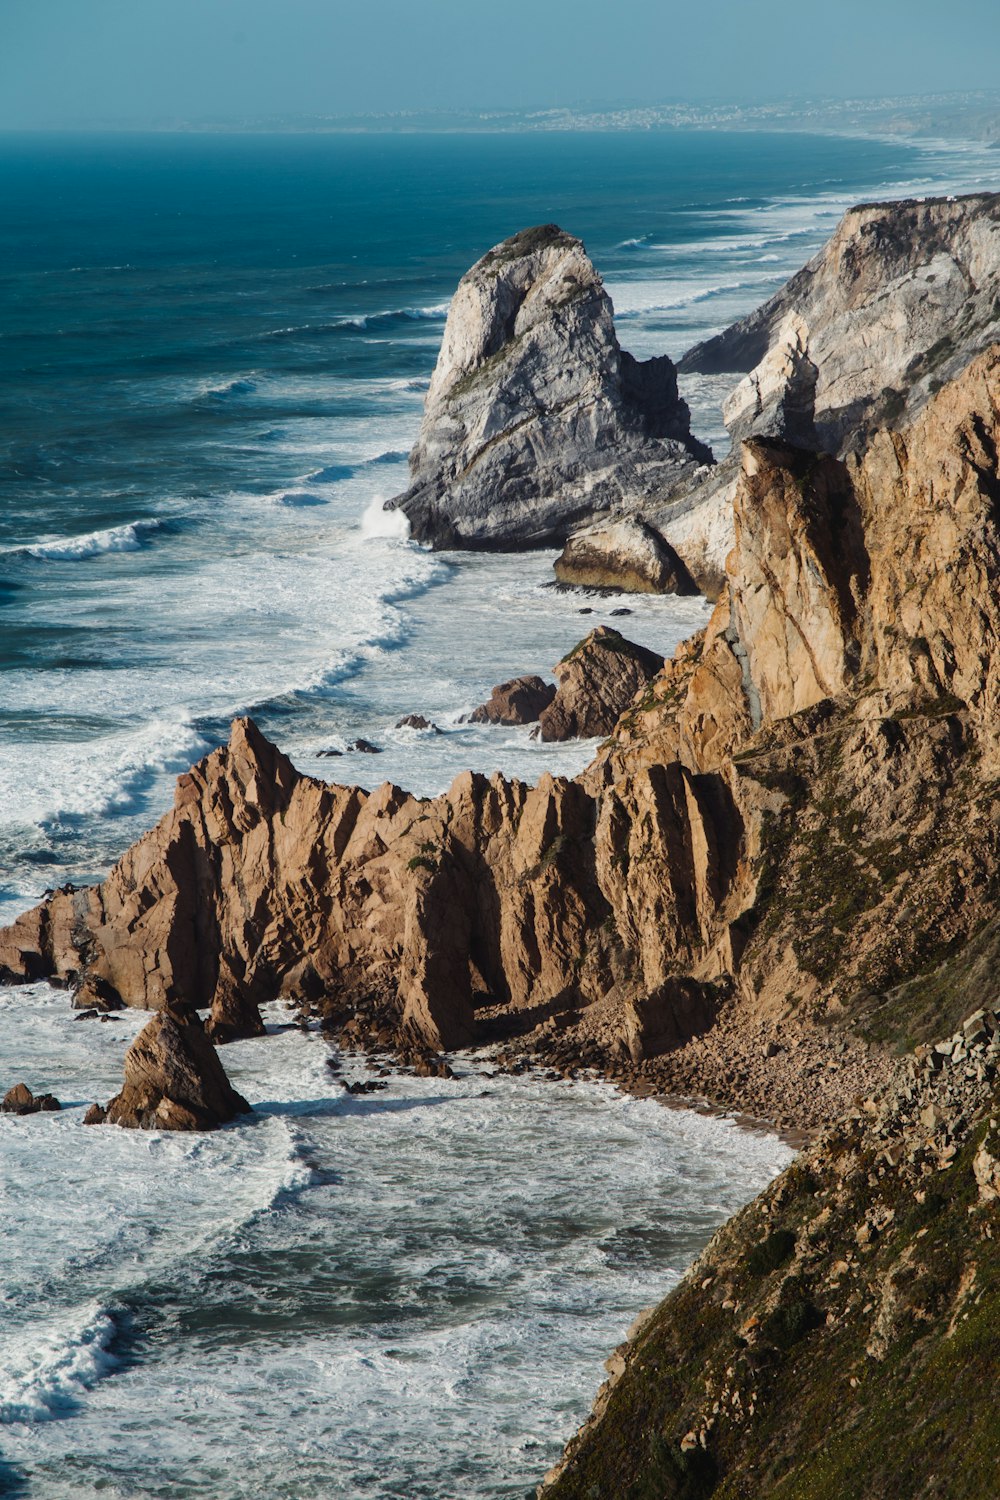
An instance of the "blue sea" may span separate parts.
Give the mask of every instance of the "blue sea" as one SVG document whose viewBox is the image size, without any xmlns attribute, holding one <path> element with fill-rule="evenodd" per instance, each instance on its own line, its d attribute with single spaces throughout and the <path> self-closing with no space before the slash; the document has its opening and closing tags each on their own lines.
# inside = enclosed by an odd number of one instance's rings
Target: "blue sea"
<svg viewBox="0 0 1000 1500">
<path fill-rule="evenodd" d="M 622 344 L 639 356 L 681 352 L 765 299 L 822 244 L 852 201 L 996 187 L 996 153 L 941 144 L 786 134 L 650 132 L 598 134 L 0 137 L 0 915 L 6 920 L 60 882 L 96 879 L 169 805 L 174 775 L 225 738 L 231 717 L 249 711 L 304 771 L 370 785 L 387 777 L 423 794 L 440 791 L 466 766 L 524 776 L 582 769 L 593 746 L 538 746 L 524 732 L 465 725 L 461 718 L 506 676 L 549 669 L 587 629 L 627 606 L 626 633 L 666 654 L 708 614 L 701 600 L 593 598 L 552 589 L 551 553 L 503 557 L 433 554 L 413 544 L 382 502 L 406 486 L 406 463 L 456 280 L 488 247 L 524 226 L 553 220 L 583 238 L 612 295 Z M 226 1066 L 258 1110 L 256 1121 L 198 1140 L 81 1129 L 84 1106 L 115 1091 L 123 1050 L 143 1018 L 77 1024 L 63 995 L 38 985 L 0 994 L 0 1082 L 54 1090 L 68 1106 L 60 1116 L 0 1120 L 0 1492 L 36 1497 L 357 1498 L 523 1497 L 588 1410 L 608 1353 L 638 1310 L 664 1293 L 717 1225 L 789 1159 L 783 1143 L 720 1120 L 621 1097 L 605 1085 L 494 1077 L 488 1054 L 462 1058 L 454 1085 L 392 1077 L 384 1094 L 349 1099 L 325 1068 L 326 1044 L 270 1013 L 270 1038 L 226 1050 Z M 686 382 L 696 433 L 725 453 L 720 407 L 730 383 L 715 376 Z M 409 712 L 434 720 L 438 736 L 394 727 Z M 347 750 L 359 735 L 382 748 L 377 758 Z"/>
</svg>

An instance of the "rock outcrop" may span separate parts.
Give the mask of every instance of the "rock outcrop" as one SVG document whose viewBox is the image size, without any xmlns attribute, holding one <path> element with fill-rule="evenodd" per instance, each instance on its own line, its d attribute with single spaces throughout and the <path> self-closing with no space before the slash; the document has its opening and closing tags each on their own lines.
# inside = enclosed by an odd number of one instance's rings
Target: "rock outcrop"
<svg viewBox="0 0 1000 1500">
<path fill-rule="evenodd" d="M 327 1008 L 387 1013 L 398 1034 L 436 1048 L 461 1046 L 477 1038 L 478 1017 L 504 1012 L 512 1029 L 585 1006 L 608 994 L 619 980 L 652 990 L 700 957 L 713 972 L 719 964 L 711 955 L 715 900 L 726 885 L 726 874 L 709 868 L 710 850 L 738 842 L 724 791 L 707 798 L 679 765 L 646 772 L 624 791 L 597 801 L 574 782 L 545 775 L 535 788 L 501 777 L 464 774 L 438 799 L 419 800 L 388 784 L 370 793 L 302 777 L 248 720 L 238 720 L 229 743 L 179 779 L 174 809 L 122 859 L 102 885 L 85 892 L 58 894 L 0 935 L 0 962 L 8 979 L 40 971 L 63 983 L 96 972 L 131 1005 L 164 1006 L 179 995 L 216 1013 L 231 980 L 251 1002 L 279 994 Z"/>
<path fill-rule="evenodd" d="M 115 1124 L 129 1128 L 192 1131 L 212 1130 L 251 1110 L 249 1104 L 232 1088 L 216 1052 L 196 1012 L 168 1004 L 144 1028 L 125 1054 L 123 1089 L 109 1103 L 101 1120 L 99 1112 L 91 1115 L 89 1122 Z"/>
<path fill-rule="evenodd" d="M 677 1289 L 644 1319 L 606 1364 L 609 1372 L 590 1419 L 537 1491 L 546 1500 L 614 1500 L 625 1494 L 652 1494 L 671 1500 L 712 1496 L 806 1496 L 821 1500 L 992 1496 L 1000 1461 L 1000 1433 L 988 1393 L 997 1356 L 1000 1291 L 1000 1148 L 995 1127 L 1000 1108 L 1000 1034 L 996 1006 L 980 1007 L 952 1036 L 918 1052 L 897 1090 L 866 1102 L 825 1134 L 761 1195 L 717 1234 Z"/>
<path fill-rule="evenodd" d="M 686 355 L 680 366 L 686 371 L 747 373 L 725 407 L 726 422 L 736 441 L 750 435 L 777 437 L 836 453 L 861 448 L 874 427 L 907 425 L 941 386 L 961 372 L 972 358 L 1000 337 L 1000 194 L 862 205 L 847 212 L 826 247 L 760 309 Z"/>
<path fill-rule="evenodd" d="M 58 1100 L 50 1093 L 35 1096 L 23 1081 L 9 1089 L 0 1102 L 0 1112 L 9 1113 L 21 1116 L 37 1113 L 59 1111 L 61 1106 Z"/>
<path fill-rule="evenodd" d="M 936 393 L 1000 336 L 1000 194 L 979 194 L 966 197 L 862 205 L 847 212 L 825 248 L 761 308 L 688 353 L 678 365 L 683 373 L 731 373 L 740 379 L 723 410 L 734 453 L 715 468 L 642 512 L 666 536 L 711 598 L 718 592 L 732 540 L 732 504 L 739 476 L 739 443 L 750 436 L 780 441 L 839 456 L 862 451 L 875 431 L 910 426 Z"/>
<path fill-rule="evenodd" d="M 411 488 L 390 503 L 406 513 L 414 536 L 440 547 L 516 549 L 564 541 L 571 530 L 617 507 L 632 509 L 668 491 L 712 457 L 690 434 L 688 408 L 678 396 L 675 367 L 666 356 L 640 363 L 619 348 L 610 300 L 580 241 L 550 224 L 519 233 L 490 250 L 462 279 L 453 299 L 417 442 L 411 454 Z"/>
<path fill-rule="evenodd" d="M 585 587 L 649 593 L 697 594 L 699 590 L 683 562 L 667 541 L 650 526 L 637 517 L 618 516 L 572 533 L 554 564 L 554 570 L 560 582 Z"/>
<path fill-rule="evenodd" d="M 521 726 L 537 722 L 542 711 L 549 706 L 556 694 L 556 687 L 533 674 L 512 679 L 493 688 L 490 699 L 473 711 L 468 720 L 473 723 L 489 723 L 504 726 Z"/>
<path fill-rule="evenodd" d="M 877 432 L 863 453 L 838 459 L 760 438 L 745 445 L 727 589 L 706 629 L 659 670 L 619 637 L 597 631 L 559 667 L 561 690 L 540 723 L 558 708 L 580 733 L 604 732 L 590 721 L 594 675 L 636 665 L 639 688 L 593 765 L 576 781 L 544 776 L 535 789 L 501 777 L 460 776 L 446 794 L 427 801 L 386 785 L 371 793 L 305 778 L 246 719 L 235 723 L 231 740 L 179 780 L 174 810 L 94 890 L 58 892 L 0 935 L 0 971 L 9 979 L 48 976 L 67 984 L 97 978 L 128 1003 L 158 1007 L 180 996 L 223 1022 L 231 999 L 250 1007 L 279 994 L 435 1049 L 558 1023 L 563 1035 L 605 1068 L 625 1058 L 640 1068 L 706 1025 L 836 1025 L 874 1041 L 912 1045 L 968 1011 L 1000 949 L 1000 808 L 997 804 L 1000 605 L 1000 350 L 992 349 L 935 396 L 907 432 Z"/>
<path fill-rule="evenodd" d="M 558 688 L 551 702 L 539 715 L 540 737 L 544 742 L 593 737 L 609 734 L 636 694 L 663 668 L 663 657 L 622 637 L 618 631 L 606 626 L 598 626 L 554 667 Z"/>
</svg>

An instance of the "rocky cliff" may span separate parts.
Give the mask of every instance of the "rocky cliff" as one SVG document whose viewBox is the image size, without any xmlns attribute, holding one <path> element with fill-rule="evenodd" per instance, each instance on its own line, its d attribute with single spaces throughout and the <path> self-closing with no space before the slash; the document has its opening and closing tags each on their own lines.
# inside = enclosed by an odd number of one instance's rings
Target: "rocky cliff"
<svg viewBox="0 0 1000 1500">
<path fill-rule="evenodd" d="M 729 765 L 757 896 L 745 912 L 736 986 L 743 1011 L 825 1014 L 830 1022 L 914 1049 L 903 1078 L 829 1129 L 779 1180 L 719 1233 L 679 1287 L 612 1357 L 592 1417 L 538 1491 L 549 1500 L 658 1496 L 658 1500 L 985 1500 L 996 1493 L 1000 1436 L 987 1392 L 998 1358 L 1000 1032 L 996 974 L 1000 859 L 996 711 L 1000 352 L 992 347 L 930 400 L 905 432 L 878 431 L 846 462 L 761 438 L 744 445 L 728 592 L 703 638 L 684 647 L 606 745 L 603 775 L 617 782 L 647 760 L 675 752 L 687 765 Z M 785 1028 L 777 1030 L 775 1065 L 802 1068 Z"/>
<path fill-rule="evenodd" d="M 752 434 L 786 437 L 834 453 L 861 446 L 874 426 L 906 426 L 932 395 L 1000 335 L 1000 194 L 979 194 L 965 197 L 862 205 L 846 213 L 826 247 L 760 309 L 686 355 L 680 366 L 686 371 L 746 373 L 726 406 L 726 422 L 736 440 Z"/>
<path fill-rule="evenodd" d="M 618 509 L 644 523 L 712 598 L 719 594 L 732 538 L 732 513 L 741 439 L 764 436 L 840 456 L 861 451 L 874 431 L 912 424 L 932 396 L 1000 335 L 1000 196 L 983 195 L 860 206 L 846 214 L 828 245 L 760 309 L 683 357 L 681 372 L 731 372 L 739 382 L 724 410 L 735 454 L 717 468 L 690 432 L 688 411 L 677 391 L 677 371 L 666 357 L 639 364 L 617 345 L 610 302 L 580 242 L 551 225 L 528 230 L 494 248 L 463 278 L 454 299 L 411 462 L 411 489 L 392 502 L 408 514 L 414 535 L 440 546 L 514 548 L 561 542 Z M 584 546 L 587 575 L 622 572 L 615 537 Z M 624 570 L 625 586 L 660 587 L 648 565 Z"/>
<path fill-rule="evenodd" d="M 372 793 L 306 778 L 245 719 L 235 722 L 230 742 L 179 779 L 174 809 L 92 890 L 58 892 L 0 934 L 0 980 L 50 977 L 105 1000 L 155 1008 L 207 1007 L 221 1037 L 258 1029 L 257 1003 L 281 993 L 340 1029 L 350 1044 L 445 1047 L 498 1039 L 560 1067 L 592 1066 L 640 1091 L 693 1090 L 773 1118 L 831 1127 L 818 1146 L 714 1240 L 690 1277 L 612 1364 L 613 1385 L 550 1487 L 554 1496 L 607 1497 L 872 1497 L 993 1496 L 1000 1445 L 986 1389 L 996 1365 L 997 1064 L 996 971 L 1000 950 L 1000 347 L 993 345 L 927 399 L 903 428 L 879 427 L 839 456 L 760 434 L 742 444 L 725 587 L 708 626 L 642 683 L 589 769 L 575 781 L 544 776 L 538 785 L 465 774 L 443 796 L 420 800 L 389 784 Z M 888 1091 L 859 1114 L 844 1113 L 873 1077 Z M 917 1061 L 900 1083 L 898 1056 L 909 1049 Z"/>
<path fill-rule="evenodd" d="M 708 628 L 639 690 L 594 764 L 577 782 L 544 776 L 538 786 L 465 774 L 441 797 L 422 801 L 389 784 L 370 794 L 305 778 L 245 720 L 235 724 L 231 742 L 179 780 L 175 809 L 127 854 L 99 888 L 58 893 L 0 935 L 0 973 L 9 979 L 47 975 L 153 1008 L 175 1000 L 211 1009 L 211 1027 L 222 1037 L 257 1028 L 256 1003 L 279 993 L 434 1047 L 529 1032 L 543 1049 L 551 1031 L 607 1072 L 669 1087 L 677 1054 L 706 1036 L 756 1034 L 760 1025 L 837 1026 L 879 1043 L 912 1044 L 971 1007 L 982 970 L 1000 944 L 994 913 L 1000 869 L 1000 820 L 992 791 L 997 765 L 1000 353 L 992 349 L 936 395 L 906 433 L 876 432 L 863 453 L 841 460 L 759 438 L 744 446 L 728 586 Z M 744 1070 L 718 1069 L 708 1087 L 718 1098 L 745 1105 Z M 843 1102 L 834 1070 L 817 1085 L 810 1118 L 822 1118 Z M 753 1082 L 755 1108 L 781 1117 L 781 1076 Z"/>
<path fill-rule="evenodd" d="M 821 252 L 759 309 L 685 355 L 680 371 L 742 375 L 723 410 L 733 441 L 733 456 L 686 488 L 684 484 L 644 514 L 665 534 L 710 594 L 718 590 L 732 538 L 731 520 L 741 440 L 757 435 L 839 455 L 862 450 L 876 429 L 900 429 L 912 423 L 935 393 L 1000 336 L 1000 194 L 980 194 L 964 197 L 863 205 L 849 211 Z"/>
<path fill-rule="evenodd" d="M 881 1100 L 871 1099 L 824 1135 L 758 1198 L 718 1233 L 675 1292 L 646 1316 L 612 1358 L 592 1416 L 537 1493 L 553 1500 L 870 1500 L 993 1500 L 1000 1465 L 1000 1433 L 991 1396 L 1000 1350 L 1000 1139 L 1000 1036 L 995 1009 L 979 1009 L 955 1035 L 914 1059 L 902 1084 Z"/>
<path fill-rule="evenodd" d="M 389 504 L 405 512 L 415 537 L 441 547 L 516 549 L 563 541 L 571 530 L 619 505 L 631 510 L 670 489 L 712 457 L 690 434 L 688 409 L 678 395 L 675 367 L 666 356 L 639 363 L 619 347 L 609 298 L 580 241 L 551 224 L 523 231 L 490 250 L 462 279 L 453 299 L 418 438 L 410 457 L 411 487 Z"/>
</svg>

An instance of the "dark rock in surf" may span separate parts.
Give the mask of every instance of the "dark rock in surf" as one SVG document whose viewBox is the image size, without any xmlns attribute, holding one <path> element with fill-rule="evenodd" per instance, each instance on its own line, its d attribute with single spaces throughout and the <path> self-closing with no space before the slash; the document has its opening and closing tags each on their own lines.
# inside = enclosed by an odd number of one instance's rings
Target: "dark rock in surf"
<svg viewBox="0 0 1000 1500">
<path fill-rule="evenodd" d="M 22 1082 L 12 1087 L 0 1102 L 0 1111 L 21 1116 L 43 1112 L 54 1112 L 61 1110 L 61 1103 L 50 1093 L 34 1096 L 32 1091 Z"/>
<path fill-rule="evenodd" d="M 637 692 L 648 684 L 665 665 L 662 657 L 625 639 L 618 631 L 606 626 L 598 626 L 553 669 L 559 685 L 552 702 L 540 715 L 540 738 L 544 741 L 556 741 L 610 734 L 621 715 L 631 704 Z"/>
<path fill-rule="evenodd" d="M 495 686 L 488 701 L 476 709 L 469 717 L 470 722 L 479 724 L 486 723 L 505 726 L 517 726 L 536 722 L 543 710 L 549 706 L 557 693 L 554 685 L 545 683 L 540 677 L 528 675 L 516 678 Z"/>
<path fill-rule="evenodd" d="M 211 1130 L 252 1108 L 231 1086 L 222 1064 L 196 1012 L 167 1006 L 155 1015 L 125 1054 L 123 1089 L 107 1105 L 106 1122 L 132 1128 L 186 1131 Z"/>
<path fill-rule="evenodd" d="M 397 729 L 406 728 L 411 728 L 415 730 L 431 732 L 439 735 L 441 731 L 438 726 L 421 715 L 409 714 L 400 719 L 395 726 Z"/>
<path fill-rule="evenodd" d="M 104 1013 L 125 1009 L 124 1002 L 115 988 L 107 981 L 97 976 L 88 975 L 79 982 L 73 992 L 73 1008 L 89 1013 Z"/>
</svg>

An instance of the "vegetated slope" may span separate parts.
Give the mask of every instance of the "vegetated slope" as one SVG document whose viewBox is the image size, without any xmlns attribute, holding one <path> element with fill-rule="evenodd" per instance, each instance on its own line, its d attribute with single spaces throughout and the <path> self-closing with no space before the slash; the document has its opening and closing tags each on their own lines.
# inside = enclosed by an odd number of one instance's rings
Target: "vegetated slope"
<svg viewBox="0 0 1000 1500">
<path fill-rule="evenodd" d="M 915 1059 L 900 1091 L 837 1124 L 715 1237 L 682 1283 L 613 1359 L 593 1417 L 539 1493 L 549 1500 L 860 1500 L 993 1500 L 1000 1472 L 1000 1422 L 993 1397 L 1000 1356 L 1000 1140 L 998 1136 L 1000 1039 L 995 1013 L 978 1013 L 958 1036 Z"/>
</svg>

